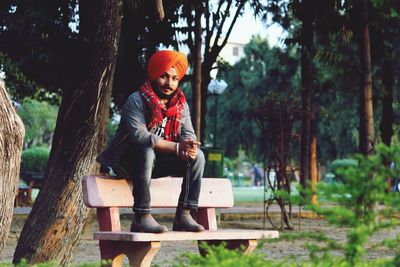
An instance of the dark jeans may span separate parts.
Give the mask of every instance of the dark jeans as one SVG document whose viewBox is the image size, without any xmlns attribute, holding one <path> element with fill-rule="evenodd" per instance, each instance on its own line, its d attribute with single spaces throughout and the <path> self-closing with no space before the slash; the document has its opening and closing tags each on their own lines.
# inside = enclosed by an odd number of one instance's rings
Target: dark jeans
<svg viewBox="0 0 400 267">
<path fill-rule="evenodd" d="M 133 209 L 135 213 L 143 214 L 147 214 L 151 212 L 150 205 L 151 200 L 150 193 L 150 179 L 168 176 L 183 176 L 183 181 L 181 191 L 178 202 L 178 207 L 193 209 L 197 208 L 199 195 L 201 186 L 201 180 L 203 175 L 205 163 L 205 158 L 203 152 L 199 149 L 196 159 L 187 161 L 181 159 L 174 154 L 170 154 L 155 152 L 154 148 L 139 146 L 130 146 L 125 151 L 121 163 L 131 177 L 133 184 L 133 188 L 134 204 Z"/>
</svg>

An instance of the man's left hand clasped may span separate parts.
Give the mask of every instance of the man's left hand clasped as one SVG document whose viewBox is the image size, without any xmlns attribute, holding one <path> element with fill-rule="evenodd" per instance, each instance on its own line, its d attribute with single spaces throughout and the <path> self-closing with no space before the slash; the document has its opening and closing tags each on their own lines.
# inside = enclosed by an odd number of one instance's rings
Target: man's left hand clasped
<svg viewBox="0 0 400 267">
<path fill-rule="evenodd" d="M 193 160 L 196 158 L 197 154 L 197 152 L 201 144 L 200 142 L 192 140 L 182 140 L 184 141 L 180 141 L 178 147 L 178 155 L 181 159 L 186 160 Z"/>
</svg>

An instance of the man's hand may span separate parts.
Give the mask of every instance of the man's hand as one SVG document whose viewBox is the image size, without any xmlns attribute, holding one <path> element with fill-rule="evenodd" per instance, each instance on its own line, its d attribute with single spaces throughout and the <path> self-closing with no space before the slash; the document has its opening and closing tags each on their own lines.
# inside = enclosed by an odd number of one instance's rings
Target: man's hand
<svg viewBox="0 0 400 267">
<path fill-rule="evenodd" d="M 185 139 L 187 140 L 180 141 L 179 144 L 179 150 L 178 154 L 182 159 L 186 160 L 195 159 L 197 155 L 197 152 L 201 144 L 202 143 L 192 140 L 191 140 Z"/>
</svg>

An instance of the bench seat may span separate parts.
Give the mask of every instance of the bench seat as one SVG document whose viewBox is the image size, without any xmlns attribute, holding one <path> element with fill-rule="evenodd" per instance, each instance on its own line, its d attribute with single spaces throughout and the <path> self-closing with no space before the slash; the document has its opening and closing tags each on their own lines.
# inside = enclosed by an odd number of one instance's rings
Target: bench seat
<svg viewBox="0 0 400 267">
<path fill-rule="evenodd" d="M 228 240 L 251 239 L 262 239 L 279 238 L 279 231 L 263 231 L 245 230 L 241 230 L 233 229 L 235 230 L 222 229 L 224 230 L 211 231 L 197 232 L 199 233 L 191 232 L 187 232 L 171 231 L 164 233 L 157 234 L 149 233 L 123 232 L 102 231 L 94 233 L 94 239 L 99 240 L 129 241 L 137 242 L 160 241 L 174 241 L 195 240 L 199 241 L 204 240 Z"/>
<path fill-rule="evenodd" d="M 87 207 L 96 208 L 99 225 L 99 231 L 94 233 L 94 238 L 99 240 L 100 251 L 102 260 L 110 260 L 112 266 L 122 266 L 122 256 L 127 255 L 131 266 L 150 266 L 152 260 L 161 246 L 161 242 L 170 241 L 194 240 L 200 243 L 203 242 L 212 246 L 224 243 L 228 249 L 236 249 L 241 251 L 245 254 L 249 254 L 256 248 L 258 239 L 276 238 L 280 235 L 277 231 L 231 230 L 218 230 L 216 216 L 216 208 L 226 208 L 233 207 L 233 194 L 231 182 L 227 179 L 213 178 L 203 178 L 197 212 L 193 214 L 198 223 L 204 226 L 206 231 L 197 233 L 193 232 L 183 232 L 171 231 L 159 234 L 130 232 L 122 231 L 121 226 L 119 208 L 133 207 L 132 184 L 128 179 L 117 179 L 107 176 L 85 176 L 82 181 L 83 199 Z M 150 188 L 151 196 L 151 208 L 176 208 L 183 178 L 166 177 L 151 180 Z M 204 256 L 207 251 L 199 244 L 199 252 Z"/>
<path fill-rule="evenodd" d="M 84 201 L 87 207 L 98 208 L 110 207 L 131 208 L 134 202 L 132 194 L 132 183 L 125 179 L 118 178 L 107 176 L 88 176 L 83 178 L 83 183 Z M 202 208 L 210 207 L 215 208 L 224 208 L 233 207 L 234 202 L 231 183 L 228 179 L 214 178 L 202 178 L 201 189 L 198 206 Z M 176 208 L 181 189 L 182 177 L 162 177 L 164 178 L 151 179 L 151 207 L 164 208 Z"/>
</svg>

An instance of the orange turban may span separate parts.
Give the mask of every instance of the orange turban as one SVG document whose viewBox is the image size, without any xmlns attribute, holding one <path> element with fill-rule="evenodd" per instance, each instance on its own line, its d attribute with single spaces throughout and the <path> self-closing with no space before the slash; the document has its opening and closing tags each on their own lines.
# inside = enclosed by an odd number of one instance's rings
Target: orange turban
<svg viewBox="0 0 400 267">
<path fill-rule="evenodd" d="M 150 57 L 147 68 L 147 73 L 150 80 L 153 81 L 159 77 L 168 70 L 173 66 L 177 72 L 179 80 L 185 75 L 187 70 L 188 64 L 187 58 L 185 54 L 180 52 L 169 50 L 164 50 L 155 53 Z"/>
</svg>

